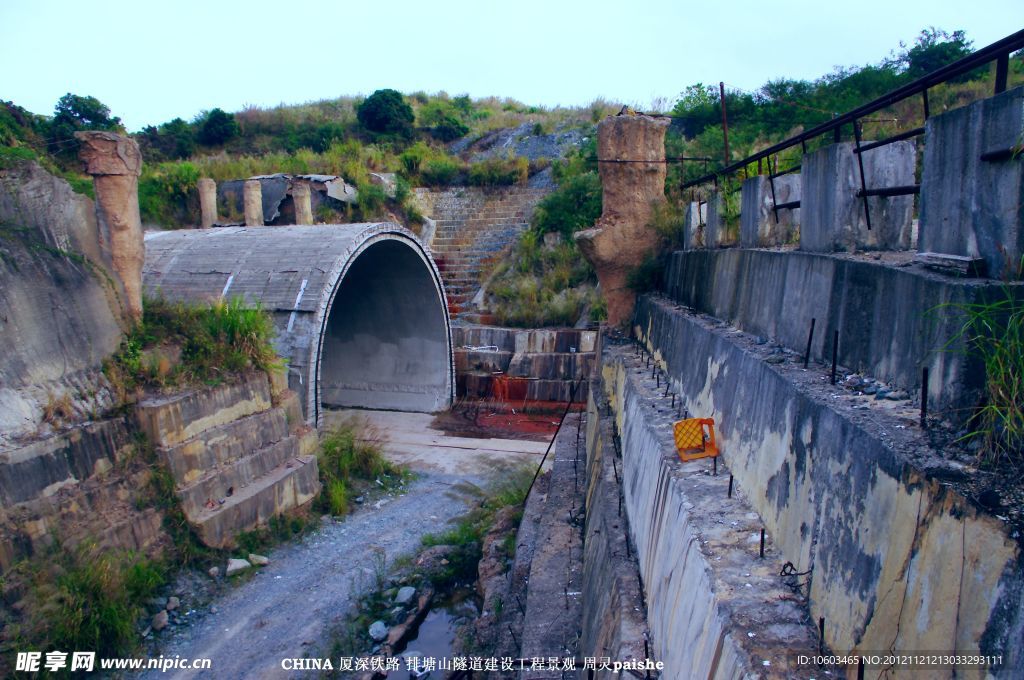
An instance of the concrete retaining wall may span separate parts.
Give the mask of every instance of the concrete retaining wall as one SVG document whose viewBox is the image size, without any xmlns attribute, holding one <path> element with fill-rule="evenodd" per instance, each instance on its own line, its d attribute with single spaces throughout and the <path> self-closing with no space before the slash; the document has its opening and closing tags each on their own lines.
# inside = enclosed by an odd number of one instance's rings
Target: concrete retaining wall
<svg viewBox="0 0 1024 680">
<path fill-rule="evenodd" d="M 804 156 L 802 167 L 802 188 L 800 249 L 813 252 L 849 251 L 866 249 L 903 250 L 911 247 L 913 196 L 873 197 L 868 198 L 872 229 L 867 228 L 863 200 L 855 195 L 861 186 L 858 162 L 851 142 L 827 146 Z M 871 189 L 915 184 L 915 144 L 911 141 L 900 141 L 862 153 L 866 186 Z"/>
<path fill-rule="evenodd" d="M 634 358 L 632 346 L 609 346 L 603 355 L 601 400 L 608 399 L 621 445 L 622 504 L 637 557 L 646 598 L 652 657 L 664 663 L 663 678 L 810 678 L 818 676 L 818 669 L 798 666 L 796 655 L 817 650 L 816 635 L 801 601 L 780 583 L 776 547 L 769 543 L 765 559 L 759 559 L 760 519 L 739 491 L 728 497 L 728 475 L 720 465 L 718 476 L 712 476 L 710 458 L 682 464 L 674 450 L 671 426 L 675 412 L 640 359 Z M 603 431 L 588 430 L 588 458 L 607 457 L 614 444 Z M 588 417 L 588 429 L 599 416 L 593 402 Z M 615 535 L 597 538 L 617 546 Z M 596 536 L 588 532 L 586 549 Z"/>
<path fill-rule="evenodd" d="M 763 336 L 801 353 L 805 350 L 811 318 L 817 319 L 810 358 L 830 363 L 833 330 L 840 330 L 838 363 L 913 392 L 920 390 L 921 366 L 930 367 L 929 402 L 931 409 L 948 410 L 947 415 L 960 422 L 970 415 L 964 408 L 974 405 L 983 384 L 983 370 L 977 360 L 957 352 L 959 344 L 942 351 L 960 322 L 954 311 L 941 305 L 993 299 L 1006 293 L 991 282 L 946 277 L 919 267 L 897 267 L 869 261 L 807 253 L 745 250 L 675 252 L 672 256 L 666 273 L 665 293 L 678 303 L 728 322 L 752 334 Z"/>
<path fill-rule="evenodd" d="M 770 181 L 767 176 L 760 175 L 746 179 L 742 186 L 742 197 L 740 233 L 740 246 L 745 247 L 766 247 L 783 245 L 795 242 L 799 236 L 800 208 L 775 210 L 773 206 L 794 201 L 799 201 L 801 197 L 801 179 L 799 174 L 789 174 L 774 179 L 774 198 Z"/>
<path fill-rule="evenodd" d="M 768 350 L 680 311 L 666 301 L 644 296 L 638 304 L 635 329 L 653 350 L 690 414 L 715 418 L 719 444 L 729 468 L 766 525 L 784 558 L 801 570 L 813 569 L 809 586 L 811 616 L 825 618 L 826 641 L 836 652 L 890 650 L 905 651 L 942 650 L 1004 655 L 1001 677 L 1019 677 L 1024 636 L 1021 553 L 1003 521 L 981 512 L 939 479 L 957 474 L 956 466 L 942 461 L 910 430 L 897 428 L 897 420 L 868 411 L 856 411 L 814 391 L 820 380 L 797 367 L 770 366 L 762 358 Z M 652 479 L 639 491 L 647 503 L 667 503 Z M 643 536 L 639 517 L 651 513 L 631 506 L 630 519 Z M 956 677 L 983 677 L 978 669 L 960 668 Z M 952 671 L 942 670 L 932 677 L 952 677 Z M 671 567 L 664 565 L 656 573 L 669 573 Z M 651 443 L 647 451 L 661 450 Z"/>
<path fill-rule="evenodd" d="M 1024 133 L 1024 88 L 1019 87 L 988 99 L 929 118 L 926 125 L 926 141 L 922 174 L 919 251 L 983 258 L 992 278 L 1016 277 L 1024 250 L 1024 168 L 1020 154 L 990 161 L 980 159 L 984 153 L 1010 149 L 1020 144 Z"/>
<path fill-rule="evenodd" d="M 583 605 L 580 655 L 596 657 L 608 656 L 616 660 L 643 659 L 648 655 L 645 647 L 646 619 L 636 556 L 628 545 L 628 519 L 621 503 L 622 490 L 618 477 L 621 460 L 616 463 L 611 419 L 599 416 L 603 409 L 598 404 L 608 405 L 602 394 L 590 391 L 587 411 L 586 510 L 585 514 L 582 597 Z M 595 677 L 614 677 L 606 671 L 598 671 Z"/>
</svg>

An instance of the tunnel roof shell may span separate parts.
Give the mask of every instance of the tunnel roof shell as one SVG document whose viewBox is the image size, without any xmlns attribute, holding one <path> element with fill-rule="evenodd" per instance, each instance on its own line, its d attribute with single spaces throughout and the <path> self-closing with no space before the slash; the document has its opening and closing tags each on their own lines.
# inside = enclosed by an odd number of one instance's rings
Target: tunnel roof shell
<svg viewBox="0 0 1024 680">
<path fill-rule="evenodd" d="M 240 296 L 270 312 L 277 328 L 276 347 L 289 364 L 289 387 L 303 396 L 307 421 L 319 422 L 318 376 L 322 334 L 341 280 L 362 251 L 381 240 L 401 241 L 415 251 L 429 269 L 443 310 L 448 340 L 450 394 L 454 394 L 454 371 L 451 352 L 451 335 L 442 278 L 429 252 L 412 232 L 399 225 L 387 222 L 334 225 L 303 225 L 268 227 L 230 227 L 152 232 L 145 234 L 146 257 L 142 278 L 147 295 L 186 301 L 210 301 Z"/>
</svg>

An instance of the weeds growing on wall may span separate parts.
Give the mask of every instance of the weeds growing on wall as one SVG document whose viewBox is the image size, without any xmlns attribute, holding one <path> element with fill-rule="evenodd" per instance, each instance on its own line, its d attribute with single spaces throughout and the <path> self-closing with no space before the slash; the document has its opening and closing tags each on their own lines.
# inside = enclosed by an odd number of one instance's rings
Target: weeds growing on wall
<svg viewBox="0 0 1024 680">
<path fill-rule="evenodd" d="M 1024 466 L 1024 299 L 1018 286 L 1004 284 L 996 300 L 945 305 L 941 308 L 958 314 L 963 321 L 958 330 L 948 342 L 947 347 L 962 346 L 965 353 L 978 357 L 985 367 L 985 399 L 974 417 L 968 438 L 980 438 L 982 444 L 979 455 L 985 464 L 1008 463 L 1015 467 Z"/>
<path fill-rule="evenodd" d="M 143 319 L 127 334 L 118 351 L 104 365 L 105 374 L 125 397 L 138 389 L 170 387 L 192 384 L 217 384 L 232 376 L 249 369 L 270 370 L 278 366 L 280 361 L 272 344 L 274 327 L 267 313 L 258 308 L 249 307 L 239 298 L 202 305 L 193 305 L 156 298 L 146 298 L 143 305 Z"/>
<path fill-rule="evenodd" d="M 318 465 L 322 488 L 321 494 L 316 501 L 316 506 L 319 510 L 338 516 L 346 515 L 359 489 L 369 483 L 387 489 L 404 484 L 407 473 L 386 459 L 382 453 L 380 434 L 362 420 L 352 419 L 324 433 L 321 437 Z"/>
</svg>

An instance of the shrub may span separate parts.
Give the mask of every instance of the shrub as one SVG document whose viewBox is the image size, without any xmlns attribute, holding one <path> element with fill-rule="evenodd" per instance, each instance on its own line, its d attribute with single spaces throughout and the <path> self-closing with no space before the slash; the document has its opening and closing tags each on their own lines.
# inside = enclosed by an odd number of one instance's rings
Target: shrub
<svg viewBox="0 0 1024 680">
<path fill-rule="evenodd" d="M 596 172 L 590 171 L 567 178 L 560 184 L 558 189 L 541 200 L 534 215 L 532 227 L 540 233 L 557 232 L 569 240 L 574 232 L 592 227 L 601 214 L 602 208 L 602 191 L 600 179 Z"/>
<path fill-rule="evenodd" d="M 513 158 L 490 158 L 470 165 L 468 176 L 469 183 L 478 186 L 497 186 L 519 184 L 525 183 L 528 177 L 529 163 L 525 157 L 515 157 Z"/>
<path fill-rule="evenodd" d="M 455 158 L 444 156 L 437 156 L 428 159 L 421 165 L 420 177 L 426 186 L 447 186 L 455 183 L 463 171 L 462 163 Z"/>
<path fill-rule="evenodd" d="M 224 144 L 239 135 L 239 125 L 234 115 L 226 112 L 219 108 L 215 108 L 200 117 L 197 122 L 198 126 L 197 138 L 200 143 L 210 146 Z"/>
<path fill-rule="evenodd" d="M 407 135 L 411 132 L 414 115 L 412 109 L 397 90 L 389 89 L 382 89 L 376 91 L 356 107 L 357 117 L 361 125 L 368 130 L 377 133 Z"/>
</svg>

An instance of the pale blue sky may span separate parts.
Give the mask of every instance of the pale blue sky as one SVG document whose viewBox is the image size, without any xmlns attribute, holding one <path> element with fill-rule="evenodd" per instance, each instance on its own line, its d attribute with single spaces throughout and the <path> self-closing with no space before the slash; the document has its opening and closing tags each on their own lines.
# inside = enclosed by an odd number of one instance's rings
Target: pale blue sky
<svg viewBox="0 0 1024 680">
<path fill-rule="evenodd" d="M 476 0 L 269 2 L 106 0 L 0 0 L 0 96 L 38 113 L 51 114 L 57 99 L 66 92 L 99 97 L 132 130 L 217 107 L 235 111 L 249 104 L 298 103 L 390 87 L 406 92 L 418 90 L 505 96 L 540 105 L 581 105 L 601 97 L 646 108 L 656 96 L 673 100 L 686 85 L 700 81 L 754 89 L 770 77 L 816 78 L 837 65 L 859 65 L 880 60 L 902 40 L 909 42 L 926 26 L 965 30 L 978 48 L 1024 27 L 1024 0 L 860 0 L 689 2 L 676 1 Z"/>
</svg>

